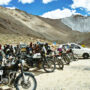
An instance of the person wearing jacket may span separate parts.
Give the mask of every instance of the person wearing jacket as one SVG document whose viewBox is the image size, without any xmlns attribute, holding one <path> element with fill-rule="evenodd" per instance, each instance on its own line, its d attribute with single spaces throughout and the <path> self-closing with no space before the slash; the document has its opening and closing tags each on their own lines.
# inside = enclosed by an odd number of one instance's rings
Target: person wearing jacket
<svg viewBox="0 0 90 90">
<path fill-rule="evenodd" d="M 3 57 L 4 59 L 5 55 L 2 49 L 2 45 L 0 43 L 0 66 L 2 65 Z"/>
</svg>

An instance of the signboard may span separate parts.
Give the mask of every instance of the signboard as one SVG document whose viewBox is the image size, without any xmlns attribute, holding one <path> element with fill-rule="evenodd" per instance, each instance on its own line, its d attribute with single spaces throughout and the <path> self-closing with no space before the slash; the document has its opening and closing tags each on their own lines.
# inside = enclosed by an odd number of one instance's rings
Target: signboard
<svg viewBox="0 0 90 90">
<path fill-rule="evenodd" d="M 56 42 L 53 42 L 53 45 L 56 45 Z"/>
<path fill-rule="evenodd" d="M 83 47 L 85 47 L 85 45 L 80 45 Z"/>
</svg>

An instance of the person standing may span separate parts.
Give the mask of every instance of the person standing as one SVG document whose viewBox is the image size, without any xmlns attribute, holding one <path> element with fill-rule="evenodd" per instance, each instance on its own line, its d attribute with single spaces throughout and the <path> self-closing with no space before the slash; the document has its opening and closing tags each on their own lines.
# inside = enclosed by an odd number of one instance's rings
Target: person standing
<svg viewBox="0 0 90 90">
<path fill-rule="evenodd" d="M 4 59 L 5 55 L 2 49 L 2 45 L 0 43 L 0 66 L 2 65 L 3 57 Z"/>
</svg>

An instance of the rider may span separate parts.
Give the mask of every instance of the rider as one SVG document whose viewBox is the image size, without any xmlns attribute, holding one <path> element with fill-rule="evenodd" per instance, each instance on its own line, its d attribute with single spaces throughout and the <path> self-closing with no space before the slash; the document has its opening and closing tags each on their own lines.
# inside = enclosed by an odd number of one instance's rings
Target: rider
<svg viewBox="0 0 90 90">
<path fill-rule="evenodd" d="M 3 57 L 4 59 L 5 55 L 2 49 L 2 45 L 0 43 L 0 66 L 2 65 Z"/>
<path fill-rule="evenodd" d="M 45 44 L 45 48 L 47 51 L 47 55 L 49 55 L 52 51 L 49 45 L 48 44 L 48 43 Z"/>
<path fill-rule="evenodd" d="M 11 54 L 10 49 L 10 45 L 6 45 L 4 48 L 4 52 L 6 56 L 6 58 L 10 58 L 9 57 Z"/>
<path fill-rule="evenodd" d="M 3 59 L 2 55 L 2 52 L 1 47 L 2 47 L 0 43 L 0 65 L 2 62 L 2 57 Z"/>
</svg>

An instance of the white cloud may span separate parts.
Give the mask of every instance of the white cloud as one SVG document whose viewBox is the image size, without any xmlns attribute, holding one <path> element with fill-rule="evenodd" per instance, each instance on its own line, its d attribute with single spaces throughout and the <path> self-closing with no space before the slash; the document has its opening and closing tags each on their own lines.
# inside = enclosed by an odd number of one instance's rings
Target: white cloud
<svg viewBox="0 0 90 90">
<path fill-rule="evenodd" d="M 90 11 L 90 0 L 73 0 L 73 4 L 70 6 L 73 8 L 80 8 L 81 7 L 87 9 L 87 11 Z"/>
<path fill-rule="evenodd" d="M 58 19 L 67 17 L 71 17 L 70 16 L 78 14 L 77 12 L 76 14 L 76 10 L 73 10 L 67 9 L 66 8 L 62 10 L 58 9 L 51 11 L 47 12 L 40 16 L 47 18 L 56 19 Z"/>
<path fill-rule="evenodd" d="M 12 6 L 14 7 L 7 7 L 5 8 L 12 9 L 16 9 L 16 7 Z"/>
<path fill-rule="evenodd" d="M 49 3 L 53 1 L 57 1 L 55 0 L 43 0 L 41 1 L 45 4 Z"/>
<path fill-rule="evenodd" d="M 7 5 L 13 0 L 0 0 L 0 5 Z"/>
<path fill-rule="evenodd" d="M 24 4 L 29 3 L 33 3 L 35 1 L 33 0 L 20 0 L 18 1 Z"/>
</svg>

